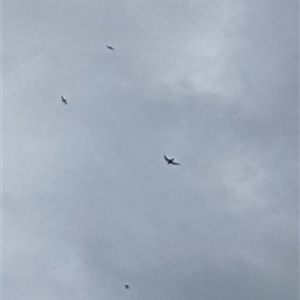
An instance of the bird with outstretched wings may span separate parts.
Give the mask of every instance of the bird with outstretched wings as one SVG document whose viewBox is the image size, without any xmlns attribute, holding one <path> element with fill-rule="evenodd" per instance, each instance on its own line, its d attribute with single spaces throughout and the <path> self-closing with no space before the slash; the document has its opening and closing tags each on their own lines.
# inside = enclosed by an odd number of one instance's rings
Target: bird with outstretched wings
<svg viewBox="0 0 300 300">
<path fill-rule="evenodd" d="M 181 165 L 173 160 L 175 159 L 173 158 L 169 158 L 165 156 L 167 155 L 164 155 L 164 157 L 168 164 L 177 165 Z"/>
<path fill-rule="evenodd" d="M 68 105 L 67 99 L 62 96 L 61 95 L 62 102 L 67 105 Z"/>
</svg>

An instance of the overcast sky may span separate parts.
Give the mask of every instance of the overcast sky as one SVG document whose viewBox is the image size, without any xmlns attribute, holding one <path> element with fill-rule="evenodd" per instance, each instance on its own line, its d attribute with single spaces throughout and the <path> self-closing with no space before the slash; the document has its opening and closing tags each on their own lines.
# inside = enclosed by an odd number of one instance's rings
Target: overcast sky
<svg viewBox="0 0 300 300">
<path fill-rule="evenodd" d="M 298 192 L 299 90 L 298 1 L 260 0 L 127 0 L 72 0 L 16 0 L 3 2 L 3 248 L 3 299 L 42 300 L 266 300 L 299 299 L 299 215 Z M 163 154 L 176 158 L 180 166 L 166 165 Z M 61 94 L 68 98 L 69 106 L 61 102 Z M 116 51 L 108 50 L 105 45 L 112 45 Z"/>
</svg>

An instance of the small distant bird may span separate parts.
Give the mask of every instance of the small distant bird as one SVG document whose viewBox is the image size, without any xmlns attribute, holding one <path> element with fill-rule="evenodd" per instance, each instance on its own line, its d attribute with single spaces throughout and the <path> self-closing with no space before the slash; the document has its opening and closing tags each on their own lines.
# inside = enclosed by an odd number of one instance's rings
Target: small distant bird
<svg viewBox="0 0 300 300">
<path fill-rule="evenodd" d="M 107 48 L 111 50 L 115 50 L 112 46 L 108 45 Z"/>
<path fill-rule="evenodd" d="M 129 285 L 126 284 L 125 287 L 127 289 L 129 289 Z"/>
<path fill-rule="evenodd" d="M 179 163 L 175 162 L 174 163 L 174 158 L 167 158 L 164 154 L 164 157 L 168 164 L 177 165 L 181 165 Z"/>
<path fill-rule="evenodd" d="M 68 104 L 67 99 L 62 96 L 61 95 L 62 102 L 66 104 L 67 106 Z"/>
</svg>

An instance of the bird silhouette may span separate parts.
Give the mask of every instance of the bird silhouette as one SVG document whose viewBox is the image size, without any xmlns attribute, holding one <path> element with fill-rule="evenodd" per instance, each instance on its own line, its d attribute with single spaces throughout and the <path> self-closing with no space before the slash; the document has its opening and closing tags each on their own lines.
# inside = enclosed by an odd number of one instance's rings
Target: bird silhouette
<svg viewBox="0 0 300 300">
<path fill-rule="evenodd" d="M 108 45 L 107 48 L 111 50 L 115 50 L 113 47 Z"/>
<path fill-rule="evenodd" d="M 127 289 L 129 289 L 129 285 L 126 284 L 125 287 Z"/>
<path fill-rule="evenodd" d="M 67 99 L 62 96 L 61 95 L 62 102 L 67 105 L 68 105 Z"/>
<path fill-rule="evenodd" d="M 174 158 L 169 158 L 164 155 L 164 157 L 168 164 L 177 165 L 181 165 L 179 163 L 175 162 L 174 163 Z"/>
</svg>

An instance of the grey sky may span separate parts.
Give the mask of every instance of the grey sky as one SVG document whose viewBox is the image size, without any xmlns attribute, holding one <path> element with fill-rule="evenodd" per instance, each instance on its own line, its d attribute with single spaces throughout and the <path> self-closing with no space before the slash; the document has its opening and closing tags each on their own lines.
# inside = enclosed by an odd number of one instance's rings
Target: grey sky
<svg viewBox="0 0 300 300">
<path fill-rule="evenodd" d="M 23 1 L 3 2 L 3 291 L 3 299 L 41 300 L 95 299 L 192 300 L 295 300 L 299 298 L 299 203 L 299 146 L 298 1 L 241 0 L 133 1 Z M 164 154 L 175 157 L 182 166 L 168 166 L 163 159 Z M 68 107 L 61 103 L 61 94 L 68 98 Z M 117 50 L 109 51 L 105 45 L 111 45 Z"/>
</svg>

